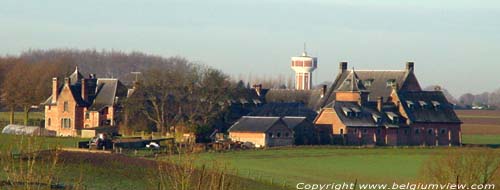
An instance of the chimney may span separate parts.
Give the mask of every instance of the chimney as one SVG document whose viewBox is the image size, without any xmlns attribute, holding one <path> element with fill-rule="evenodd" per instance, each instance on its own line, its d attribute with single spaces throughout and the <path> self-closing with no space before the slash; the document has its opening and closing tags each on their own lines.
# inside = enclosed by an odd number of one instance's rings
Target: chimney
<svg viewBox="0 0 500 190">
<path fill-rule="evenodd" d="M 348 62 L 340 62 L 339 65 L 339 69 L 340 73 L 342 73 L 347 70 L 348 64 Z"/>
<path fill-rule="evenodd" d="M 327 85 L 322 85 L 321 98 L 323 98 L 326 94 L 327 89 Z"/>
<path fill-rule="evenodd" d="M 378 97 L 377 102 L 377 107 L 378 111 L 382 112 L 383 104 L 383 97 Z"/>
<path fill-rule="evenodd" d="M 410 72 L 413 72 L 414 70 L 414 62 L 407 62 L 406 65 L 406 70 Z"/>
<path fill-rule="evenodd" d="M 368 101 L 368 93 L 364 92 L 360 92 L 360 96 L 358 100 L 358 102 L 359 106 L 364 106 Z"/>
<path fill-rule="evenodd" d="M 259 97 L 261 96 L 262 84 L 257 84 L 259 85 L 253 85 L 254 88 L 256 92 Z"/>
<path fill-rule="evenodd" d="M 71 83 L 71 81 L 69 77 L 67 77 L 63 80 L 65 80 L 64 83 L 64 84 L 69 86 Z"/>
<path fill-rule="evenodd" d="M 84 79 L 81 79 L 81 96 L 83 100 L 83 101 L 87 101 L 88 97 L 88 90 L 86 82 L 86 79 L 82 78 Z"/>
<path fill-rule="evenodd" d="M 59 92 L 58 87 L 58 78 L 56 77 L 55 76 L 52 80 L 52 103 L 55 103 L 58 97 Z"/>
</svg>

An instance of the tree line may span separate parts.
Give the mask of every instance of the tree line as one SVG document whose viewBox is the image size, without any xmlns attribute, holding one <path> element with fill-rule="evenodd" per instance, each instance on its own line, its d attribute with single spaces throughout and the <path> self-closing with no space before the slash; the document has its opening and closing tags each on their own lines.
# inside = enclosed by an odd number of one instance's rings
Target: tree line
<svg viewBox="0 0 500 190">
<path fill-rule="evenodd" d="M 224 122 L 223 118 L 231 98 L 244 94 L 245 86 L 243 82 L 236 82 L 221 71 L 207 66 L 193 63 L 184 58 L 178 57 L 171 57 L 167 58 L 135 52 L 128 53 L 108 51 L 61 49 L 63 50 L 30 50 L 17 56 L 0 56 L 0 110 L 10 112 L 10 118 L 12 123 L 15 112 L 21 111 L 25 113 L 24 121 L 27 125 L 29 111 L 39 105 L 51 95 L 52 89 L 52 77 L 58 77 L 62 78 L 69 76 L 77 65 L 84 76 L 91 73 L 96 73 L 98 77 L 117 78 L 129 88 L 135 88 L 132 96 L 124 102 L 123 114 L 131 113 L 123 116 L 125 124 L 130 130 L 154 130 L 166 132 L 176 130 L 174 126 L 181 126 L 189 130 L 208 133 L 216 123 Z M 136 76 L 130 72 L 141 72 L 136 81 Z"/>
</svg>

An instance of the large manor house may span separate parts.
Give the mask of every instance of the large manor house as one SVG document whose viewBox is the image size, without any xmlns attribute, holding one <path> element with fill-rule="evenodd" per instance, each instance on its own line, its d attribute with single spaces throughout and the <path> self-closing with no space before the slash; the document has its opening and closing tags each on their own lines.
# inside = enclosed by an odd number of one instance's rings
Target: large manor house
<svg viewBox="0 0 500 190">
<path fill-rule="evenodd" d="M 312 86 L 312 75 L 317 66 L 317 58 L 308 56 L 305 52 L 300 56 L 291 58 L 291 66 L 295 73 L 295 89 L 267 89 L 258 84 L 247 89 L 248 94 L 243 97 L 230 100 L 229 117 L 231 125 L 216 127 L 223 131 L 227 131 L 231 140 L 254 144 L 258 147 L 309 144 L 368 145 L 381 145 L 396 146 L 403 145 L 448 146 L 461 145 L 461 122 L 454 111 L 454 107 L 445 97 L 439 88 L 429 91 L 424 91 L 419 83 L 415 73 L 415 63 L 409 62 L 400 70 L 362 70 L 348 69 L 348 62 L 340 62 L 337 75 L 331 85 Z M 117 79 L 99 78 L 92 74 L 85 78 L 78 69 L 62 82 L 57 78 L 53 78 L 52 95 L 44 102 L 45 112 L 45 128 L 57 132 L 57 136 L 82 136 L 83 132 L 112 127 L 118 128 L 120 124 L 119 113 L 121 107 L 120 103 L 130 91 Z"/>
</svg>

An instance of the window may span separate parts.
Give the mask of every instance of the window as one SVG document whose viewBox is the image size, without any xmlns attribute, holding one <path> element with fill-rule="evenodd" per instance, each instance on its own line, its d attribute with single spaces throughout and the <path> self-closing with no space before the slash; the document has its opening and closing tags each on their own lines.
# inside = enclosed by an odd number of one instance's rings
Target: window
<svg viewBox="0 0 500 190">
<path fill-rule="evenodd" d="M 379 127 L 377 130 L 377 134 L 381 134 L 381 129 Z"/>
<path fill-rule="evenodd" d="M 342 136 L 344 132 L 343 129 L 340 129 L 340 133 Z"/>
<path fill-rule="evenodd" d="M 419 129 L 415 129 L 415 134 L 419 134 L 420 130 L 419 132 Z"/>
<path fill-rule="evenodd" d="M 89 119 L 90 118 L 90 114 L 91 113 L 87 112 L 85 114 L 85 119 Z"/>
<path fill-rule="evenodd" d="M 405 135 L 408 135 L 408 129 L 405 129 L 404 132 Z"/>
<path fill-rule="evenodd" d="M 281 137 L 281 132 L 277 132 L 277 136 L 276 134 L 277 138 L 279 138 Z"/>
<path fill-rule="evenodd" d="M 350 85 L 351 83 L 351 79 L 347 79 L 346 81 L 345 79 L 345 83 L 346 85 Z"/>
<path fill-rule="evenodd" d="M 367 129 L 363 129 L 363 133 L 366 134 L 367 133 Z"/>
<path fill-rule="evenodd" d="M 273 133 L 271 132 L 267 134 L 269 135 L 268 136 L 271 138 L 273 138 Z"/>
<path fill-rule="evenodd" d="M 67 112 L 69 110 L 69 106 L 68 101 L 65 101 L 64 104 L 64 112 Z"/>
<path fill-rule="evenodd" d="M 443 128 L 440 130 L 440 132 L 443 136 L 447 131 L 447 129 Z"/>
<path fill-rule="evenodd" d="M 356 129 L 355 128 L 354 133 L 358 133 L 358 129 Z"/>
<path fill-rule="evenodd" d="M 61 120 L 61 127 L 64 128 L 71 128 L 71 122 L 69 118 L 64 118 L 62 119 Z"/>
<path fill-rule="evenodd" d="M 380 124 L 382 120 L 380 116 L 376 114 L 373 114 L 372 117 L 374 121 L 376 124 Z"/>
<path fill-rule="evenodd" d="M 344 111 L 345 116 L 350 117 L 352 114 L 352 110 L 346 107 L 342 107 L 343 113 Z"/>
<path fill-rule="evenodd" d="M 439 102 L 435 101 L 431 101 L 431 102 L 433 106 L 435 110 L 436 108 L 436 110 L 439 109 L 441 104 Z"/>
<path fill-rule="evenodd" d="M 51 118 L 48 118 L 47 125 L 50 126 L 51 126 Z"/>
<path fill-rule="evenodd" d="M 89 128 L 90 127 L 89 124 L 85 124 L 85 128 Z"/>
<path fill-rule="evenodd" d="M 289 133 L 287 131 L 285 134 L 285 137 L 289 137 Z"/>
<path fill-rule="evenodd" d="M 408 108 L 413 109 L 414 107 L 414 105 L 413 101 L 408 101 L 410 100 L 406 101 Z"/>
<path fill-rule="evenodd" d="M 427 131 L 428 135 L 432 135 L 433 133 L 433 129 L 428 129 Z"/>
<path fill-rule="evenodd" d="M 394 79 L 389 79 L 388 81 L 387 79 L 386 86 L 389 87 L 394 87 L 392 86 L 396 85 L 396 80 Z"/>
<path fill-rule="evenodd" d="M 427 104 L 428 106 L 427 102 L 423 101 L 419 101 L 420 106 L 424 109 L 427 108 Z"/>
<path fill-rule="evenodd" d="M 374 80 L 375 79 L 366 79 L 368 80 L 363 81 L 363 85 L 366 87 L 368 87 L 372 86 L 372 84 Z"/>
</svg>

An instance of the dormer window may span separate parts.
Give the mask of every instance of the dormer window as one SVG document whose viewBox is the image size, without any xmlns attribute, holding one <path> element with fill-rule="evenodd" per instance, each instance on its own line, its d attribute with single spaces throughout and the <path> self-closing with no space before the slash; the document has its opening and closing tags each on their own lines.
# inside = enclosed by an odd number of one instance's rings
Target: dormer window
<svg viewBox="0 0 500 190">
<path fill-rule="evenodd" d="M 424 109 L 426 108 L 428 104 L 426 103 L 428 102 L 423 101 L 419 101 L 419 105 Z"/>
<path fill-rule="evenodd" d="M 396 80 L 394 79 L 389 79 L 388 81 L 387 79 L 386 85 L 387 87 L 391 87 L 395 85 L 396 85 Z"/>
<path fill-rule="evenodd" d="M 382 120 L 382 118 L 380 116 L 376 114 L 372 114 L 372 117 L 375 123 L 380 124 Z"/>
<path fill-rule="evenodd" d="M 391 121 L 392 124 L 399 124 L 399 116 L 393 112 L 386 112 L 387 115 Z"/>
<path fill-rule="evenodd" d="M 343 111 L 345 116 L 349 117 L 352 116 L 352 110 L 346 107 L 342 107 L 342 111 Z"/>
<path fill-rule="evenodd" d="M 414 107 L 414 102 L 412 101 L 408 101 L 410 100 L 406 101 L 407 107 L 411 109 L 415 108 Z"/>
<path fill-rule="evenodd" d="M 351 83 L 351 79 L 346 79 L 345 81 L 346 85 L 350 85 Z"/>
<path fill-rule="evenodd" d="M 361 110 L 359 108 L 355 107 L 351 108 L 352 112 L 353 110 L 354 116 L 354 117 L 358 117 L 361 113 Z"/>
<path fill-rule="evenodd" d="M 431 102 L 434 108 L 435 109 L 439 109 L 441 105 L 438 101 L 433 101 Z"/>
<path fill-rule="evenodd" d="M 369 87 L 371 86 L 374 80 L 375 79 L 368 79 L 363 81 L 363 85 L 368 88 Z"/>
</svg>

